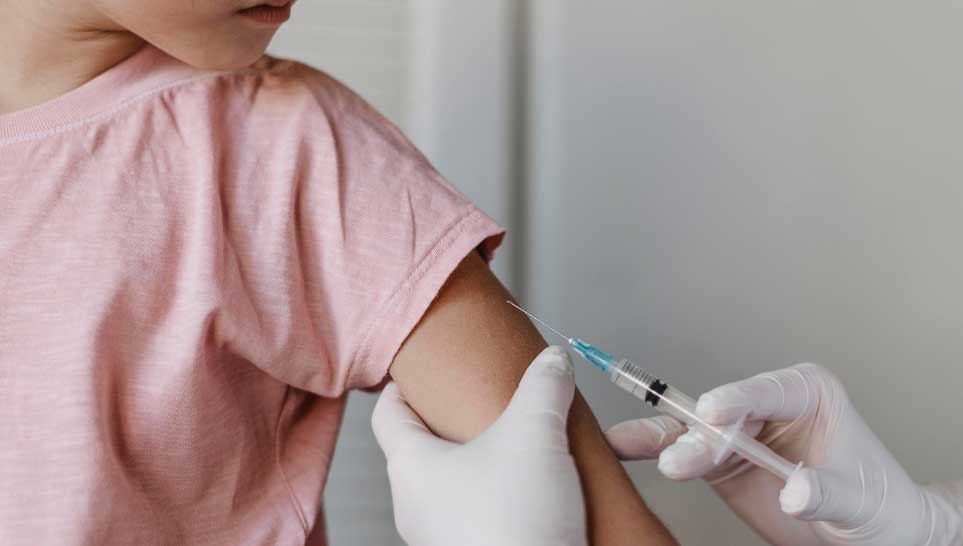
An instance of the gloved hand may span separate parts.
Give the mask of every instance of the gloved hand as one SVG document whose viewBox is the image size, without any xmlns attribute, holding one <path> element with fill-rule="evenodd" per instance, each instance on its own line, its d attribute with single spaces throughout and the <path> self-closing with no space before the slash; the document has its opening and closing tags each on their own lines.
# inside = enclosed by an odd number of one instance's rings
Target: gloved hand
<svg viewBox="0 0 963 546">
<path fill-rule="evenodd" d="M 606 433 L 609 443 L 622 459 L 659 458 L 659 470 L 671 479 L 684 480 L 700 477 L 706 479 L 739 516 L 773 545 L 798 546 L 814 545 L 945 546 L 963 544 L 959 487 L 920 487 L 904 471 L 852 406 L 841 382 L 825 368 L 812 364 L 802 364 L 716 388 L 700 397 L 695 414 L 712 425 L 729 425 L 748 414 L 745 430 L 791 462 L 804 461 L 804 467 L 794 472 L 786 483 L 734 455 L 715 467 L 709 440 L 696 430 L 686 432 L 680 423 L 665 417 L 631 421 L 615 426 Z"/>
<path fill-rule="evenodd" d="M 386 455 L 396 523 L 401 536 L 412 546 L 489 545 L 539 545 L 580 546 L 587 544 L 584 503 L 576 467 L 568 449 L 566 426 L 568 411 L 574 395 L 574 376 L 567 353 L 559 347 L 548 347 L 534 360 L 525 373 L 511 401 L 500 417 L 482 434 L 464 445 L 437 438 L 406 403 L 393 382 L 386 386 L 373 412 L 372 423 L 376 438 Z"/>
</svg>

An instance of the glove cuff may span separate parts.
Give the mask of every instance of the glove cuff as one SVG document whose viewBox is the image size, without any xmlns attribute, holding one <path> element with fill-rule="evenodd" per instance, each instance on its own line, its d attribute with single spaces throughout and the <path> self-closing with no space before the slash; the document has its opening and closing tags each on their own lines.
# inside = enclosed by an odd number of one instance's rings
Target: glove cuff
<svg viewBox="0 0 963 546">
<path fill-rule="evenodd" d="M 921 487 L 931 522 L 931 535 L 927 546 L 963 546 L 963 482 L 948 482 L 931 484 Z"/>
</svg>

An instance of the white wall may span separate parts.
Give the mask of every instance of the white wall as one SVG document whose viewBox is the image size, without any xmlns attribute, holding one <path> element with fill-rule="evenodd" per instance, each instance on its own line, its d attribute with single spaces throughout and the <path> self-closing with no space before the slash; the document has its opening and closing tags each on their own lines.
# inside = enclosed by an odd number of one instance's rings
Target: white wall
<svg viewBox="0 0 963 546">
<path fill-rule="evenodd" d="M 839 372 L 870 424 L 918 480 L 963 476 L 961 426 L 951 416 L 961 410 L 959 390 L 963 382 L 963 152 L 963 103 L 959 63 L 963 42 L 959 28 L 963 7 L 956 3 L 804 2 L 800 3 L 738 2 L 715 3 L 638 0 L 586 2 L 541 0 L 534 1 L 532 184 L 532 238 L 528 244 L 530 305 L 565 330 L 630 356 L 693 396 L 719 383 L 805 360 L 819 361 Z M 676 485 L 658 476 L 651 464 L 628 464 L 635 482 L 684 544 L 760 544 L 699 484 Z M 647 412 L 586 368 L 577 379 L 604 425 Z"/>
<path fill-rule="evenodd" d="M 515 0 L 489 0 L 482 2 L 463 0 L 411 0 L 411 71 L 408 119 L 411 137 L 439 171 L 457 185 L 459 189 L 510 232 L 520 232 L 520 210 L 517 195 L 521 182 L 519 169 L 524 135 L 519 132 L 516 101 L 520 79 L 517 74 L 522 2 Z M 520 238 L 508 237 L 499 249 L 493 270 L 511 290 L 520 283 Z"/>
</svg>

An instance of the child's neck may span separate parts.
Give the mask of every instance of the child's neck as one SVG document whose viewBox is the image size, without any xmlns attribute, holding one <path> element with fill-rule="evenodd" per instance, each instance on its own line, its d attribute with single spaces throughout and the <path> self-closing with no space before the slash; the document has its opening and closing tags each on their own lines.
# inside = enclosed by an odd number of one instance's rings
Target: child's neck
<svg viewBox="0 0 963 546">
<path fill-rule="evenodd" d="M 10 2 L 0 0 L 0 114 L 25 109 L 57 97 L 83 84 L 135 52 L 143 44 L 142 40 L 129 32 L 119 31 L 97 30 L 97 26 L 78 24 L 77 13 L 51 8 L 56 2 Z"/>
</svg>

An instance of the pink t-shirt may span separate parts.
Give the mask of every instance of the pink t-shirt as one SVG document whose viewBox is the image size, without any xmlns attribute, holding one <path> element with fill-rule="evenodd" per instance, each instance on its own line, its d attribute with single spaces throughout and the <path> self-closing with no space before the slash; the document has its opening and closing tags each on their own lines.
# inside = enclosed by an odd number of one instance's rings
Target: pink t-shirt
<svg viewBox="0 0 963 546">
<path fill-rule="evenodd" d="M 501 229 L 440 177 L 397 129 L 336 80 L 300 63 L 266 57 L 248 69 L 218 73 L 194 69 L 149 46 L 87 84 L 38 107 L 0 116 L 0 543 L 4 545 L 323 545 L 322 493 L 348 389 L 378 386 L 398 348 L 457 264 L 478 245 L 488 257 L 500 240 Z"/>
</svg>

